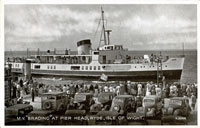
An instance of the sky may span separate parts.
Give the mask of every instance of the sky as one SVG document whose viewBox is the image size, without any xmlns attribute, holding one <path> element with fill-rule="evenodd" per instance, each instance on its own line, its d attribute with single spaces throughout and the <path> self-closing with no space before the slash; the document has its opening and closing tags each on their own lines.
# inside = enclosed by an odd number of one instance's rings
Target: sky
<svg viewBox="0 0 200 128">
<path fill-rule="evenodd" d="M 167 4 L 162 5 L 160 4 L 149 4 L 147 5 L 143 4 L 121 5 L 78 5 L 39 5 L 5 5 L 4 16 L 5 51 L 13 50 L 22 51 L 27 49 L 36 50 L 38 47 L 41 50 L 54 49 L 54 48 L 62 50 L 66 49 L 77 50 L 77 42 L 86 39 L 91 39 L 93 49 L 96 49 L 99 45 L 101 29 L 102 24 L 98 25 L 101 14 L 101 8 L 102 6 L 105 13 L 105 23 L 106 29 L 112 30 L 110 37 L 111 44 L 120 44 L 129 49 L 130 50 L 164 50 L 168 49 L 173 50 L 182 48 L 184 42 L 184 49 L 197 49 L 197 5 Z"/>
</svg>

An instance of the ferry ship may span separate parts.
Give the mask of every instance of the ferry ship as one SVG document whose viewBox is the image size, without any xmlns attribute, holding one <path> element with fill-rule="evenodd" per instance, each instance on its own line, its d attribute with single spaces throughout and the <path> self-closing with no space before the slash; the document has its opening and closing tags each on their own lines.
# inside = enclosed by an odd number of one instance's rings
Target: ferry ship
<svg viewBox="0 0 200 128">
<path fill-rule="evenodd" d="M 163 77 L 166 79 L 178 79 L 180 80 L 183 68 L 184 62 L 184 56 L 178 57 L 164 57 L 160 54 L 161 55 L 144 55 L 140 57 L 137 57 L 132 54 L 128 54 L 128 49 L 124 49 L 122 45 L 118 45 L 110 44 L 110 40 L 109 37 L 111 30 L 106 30 L 104 24 L 104 12 L 105 11 L 101 10 L 102 31 L 101 38 L 101 42 L 103 39 L 104 45 L 93 51 L 91 47 L 92 43 L 89 39 L 82 40 L 77 42 L 77 48 L 78 54 L 72 56 L 67 49 L 64 54 L 56 54 L 56 50 L 53 55 L 49 52 L 51 51 L 47 51 L 46 55 L 33 55 L 29 58 L 24 59 L 20 58 L 16 58 L 13 60 L 9 59 L 6 63 L 12 64 L 12 72 L 17 73 L 27 73 L 29 67 L 33 76 L 69 77 L 92 78 L 98 79 L 105 75 L 109 80 L 114 78 L 119 80 L 124 79 L 132 79 L 136 80 L 147 79 L 157 79 Z"/>
</svg>

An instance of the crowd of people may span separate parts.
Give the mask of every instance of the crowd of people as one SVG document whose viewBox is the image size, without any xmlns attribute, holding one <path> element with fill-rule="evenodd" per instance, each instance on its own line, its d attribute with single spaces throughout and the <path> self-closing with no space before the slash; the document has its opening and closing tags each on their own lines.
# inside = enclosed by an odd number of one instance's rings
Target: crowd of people
<svg viewBox="0 0 200 128">
<path fill-rule="evenodd" d="M 181 97 L 187 97 L 191 99 L 192 102 L 193 110 L 196 103 L 197 95 L 197 85 L 196 83 L 192 84 L 188 84 L 172 83 L 169 84 L 161 83 L 158 84 L 153 82 L 133 82 L 129 81 L 125 82 L 107 83 L 77 83 L 73 82 L 61 85 L 49 85 L 41 83 L 38 83 L 36 79 L 27 81 L 22 81 L 24 80 L 20 79 L 19 82 L 13 82 L 12 93 L 12 98 L 16 98 L 19 99 L 23 98 L 24 95 L 31 95 L 32 97 L 32 102 L 34 102 L 34 98 L 37 96 L 41 95 L 42 93 L 55 92 L 66 92 L 67 94 L 84 93 L 93 93 L 94 97 L 97 97 L 99 93 L 104 92 L 113 92 L 117 94 L 115 95 L 122 95 L 126 94 L 136 96 L 141 96 L 156 95 L 162 97 L 160 98 Z"/>
</svg>

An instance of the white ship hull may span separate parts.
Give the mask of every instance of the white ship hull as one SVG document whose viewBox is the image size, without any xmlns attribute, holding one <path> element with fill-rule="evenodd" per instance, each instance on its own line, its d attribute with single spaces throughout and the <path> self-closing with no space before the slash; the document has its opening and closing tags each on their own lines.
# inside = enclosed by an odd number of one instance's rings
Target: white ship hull
<svg viewBox="0 0 200 128">
<path fill-rule="evenodd" d="M 158 71 L 162 72 L 166 79 L 180 79 L 181 77 L 182 72 L 184 63 L 184 58 L 171 58 L 166 61 L 161 64 L 163 65 L 160 65 L 156 63 L 152 63 L 132 64 L 101 64 L 97 62 L 99 61 L 93 61 L 89 64 L 60 64 L 40 63 L 32 63 L 31 66 L 31 71 L 32 75 L 39 76 L 48 76 L 69 77 L 88 77 L 86 78 L 95 77 L 99 77 L 103 74 L 107 75 L 109 79 L 110 78 L 119 78 L 125 79 L 123 78 L 132 79 L 154 79 L 157 77 L 157 73 Z M 24 63 L 11 63 L 12 65 L 12 72 L 19 73 L 23 73 L 24 71 Z"/>
</svg>

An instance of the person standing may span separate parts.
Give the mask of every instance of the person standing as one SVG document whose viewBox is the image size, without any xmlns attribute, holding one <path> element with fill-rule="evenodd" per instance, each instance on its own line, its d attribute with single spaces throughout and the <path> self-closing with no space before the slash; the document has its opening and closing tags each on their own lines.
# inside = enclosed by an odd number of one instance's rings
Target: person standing
<svg viewBox="0 0 200 128">
<path fill-rule="evenodd" d="M 158 86 L 155 88 L 156 96 L 157 96 L 161 97 L 162 95 L 162 90 L 160 86 Z"/>
<path fill-rule="evenodd" d="M 124 95 L 126 91 L 125 86 L 124 84 L 120 84 L 120 95 Z"/>
<path fill-rule="evenodd" d="M 145 96 L 147 96 L 151 95 L 151 86 L 149 82 L 148 81 L 146 85 L 146 89 L 145 93 L 146 91 Z"/>
<path fill-rule="evenodd" d="M 23 83 L 24 91 L 25 95 L 28 95 L 28 81 L 27 81 Z"/>
<path fill-rule="evenodd" d="M 34 102 L 35 95 L 35 91 L 34 87 L 31 87 L 31 92 L 32 102 Z"/>
<path fill-rule="evenodd" d="M 170 88 L 168 84 L 166 84 L 166 88 L 165 93 L 166 98 L 169 98 L 170 90 Z"/>
<path fill-rule="evenodd" d="M 94 86 L 91 84 L 89 88 L 89 92 L 92 93 L 94 93 Z"/>
<path fill-rule="evenodd" d="M 186 88 L 187 88 L 186 84 L 182 84 L 181 86 L 182 96 L 186 95 Z"/>
<path fill-rule="evenodd" d="M 12 97 L 13 99 L 17 97 L 16 93 L 17 91 L 16 83 L 13 83 L 13 90 Z"/>
<path fill-rule="evenodd" d="M 197 93 L 196 95 L 197 91 L 197 90 L 194 84 L 192 84 L 191 87 L 191 93 L 193 93 L 197 98 Z"/>
<path fill-rule="evenodd" d="M 16 85 L 17 89 L 17 97 L 18 99 L 21 95 L 21 86 L 18 84 Z"/>
<path fill-rule="evenodd" d="M 67 92 L 67 88 L 65 83 L 62 90 L 64 91 L 62 92 Z"/>
<path fill-rule="evenodd" d="M 137 87 L 138 87 L 137 93 L 138 91 L 137 95 L 139 96 L 142 96 L 142 84 L 138 83 Z"/>
<path fill-rule="evenodd" d="M 116 95 L 120 95 L 120 86 L 117 86 L 116 89 Z"/>
<path fill-rule="evenodd" d="M 155 84 L 151 89 L 151 95 L 156 95 L 155 86 Z"/>
<path fill-rule="evenodd" d="M 164 75 L 162 78 L 162 83 L 163 81 L 161 89 L 164 88 L 165 88 L 166 84 L 166 80 Z"/>
<path fill-rule="evenodd" d="M 20 79 L 19 83 L 21 87 L 22 89 L 23 87 L 23 81 L 24 80 Z"/>
<path fill-rule="evenodd" d="M 194 112 L 195 109 L 196 99 L 196 95 L 195 97 L 194 93 L 192 93 L 191 100 L 191 107 Z"/>
<path fill-rule="evenodd" d="M 190 97 L 191 97 L 191 88 L 189 84 L 188 83 L 186 90 L 187 96 Z"/>
</svg>

